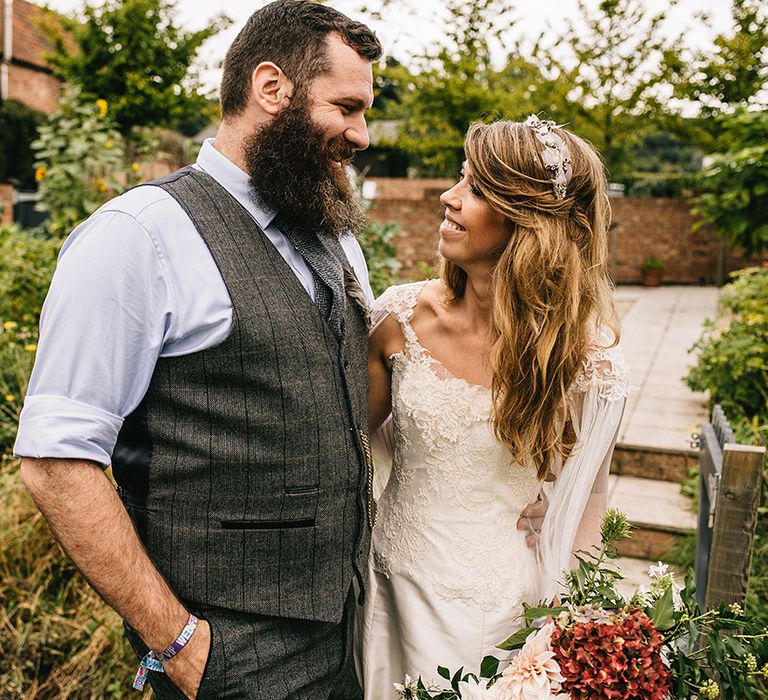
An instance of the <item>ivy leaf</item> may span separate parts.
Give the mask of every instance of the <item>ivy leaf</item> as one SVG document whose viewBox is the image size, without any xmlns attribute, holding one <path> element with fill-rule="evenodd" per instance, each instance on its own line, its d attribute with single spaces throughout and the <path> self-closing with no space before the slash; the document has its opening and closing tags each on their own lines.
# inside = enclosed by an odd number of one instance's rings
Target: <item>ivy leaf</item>
<svg viewBox="0 0 768 700">
<path fill-rule="evenodd" d="M 526 627 L 519 630 L 502 642 L 495 646 L 502 650 L 509 651 L 521 648 L 524 644 L 527 638 L 531 633 L 536 631 L 536 629 L 532 627 Z"/>
<path fill-rule="evenodd" d="M 448 680 L 450 680 L 451 676 L 451 674 L 448 668 L 442 666 L 438 666 L 437 669 L 438 674 L 442 677 Z"/>
<path fill-rule="evenodd" d="M 496 675 L 500 661 L 495 657 L 489 654 L 482 659 L 480 673 L 481 678 L 490 678 Z"/>
<path fill-rule="evenodd" d="M 674 613 L 673 596 L 672 589 L 670 586 L 658 600 L 654 604 L 652 610 L 652 620 L 657 629 L 661 631 L 667 630 L 674 626 L 675 622 Z"/>
</svg>

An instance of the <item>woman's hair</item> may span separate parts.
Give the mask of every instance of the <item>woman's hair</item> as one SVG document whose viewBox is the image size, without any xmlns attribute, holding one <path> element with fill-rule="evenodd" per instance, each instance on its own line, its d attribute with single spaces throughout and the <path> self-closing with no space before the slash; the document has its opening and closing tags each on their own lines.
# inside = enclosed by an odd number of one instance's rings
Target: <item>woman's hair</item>
<svg viewBox="0 0 768 700">
<path fill-rule="evenodd" d="M 610 210 L 604 167 L 598 154 L 583 140 L 558 127 L 553 133 L 564 141 L 570 153 L 572 173 L 563 199 L 556 198 L 551 174 L 544 167 L 541 154 L 545 147 L 530 127 L 520 123 L 501 121 L 471 126 L 465 140 L 465 153 L 474 184 L 492 209 L 506 217 L 512 234 L 493 271 L 493 321 L 498 337 L 492 349 L 494 424 L 496 437 L 508 446 L 517 461 L 532 460 L 541 479 L 545 477 L 555 457 L 564 455 L 573 444 L 564 434 L 567 391 L 576 378 L 600 327 L 608 325 L 618 343 L 618 328 L 607 266 Z M 465 271 L 445 259 L 441 264 L 441 277 L 448 290 L 449 304 L 463 297 L 467 279 Z"/>
</svg>

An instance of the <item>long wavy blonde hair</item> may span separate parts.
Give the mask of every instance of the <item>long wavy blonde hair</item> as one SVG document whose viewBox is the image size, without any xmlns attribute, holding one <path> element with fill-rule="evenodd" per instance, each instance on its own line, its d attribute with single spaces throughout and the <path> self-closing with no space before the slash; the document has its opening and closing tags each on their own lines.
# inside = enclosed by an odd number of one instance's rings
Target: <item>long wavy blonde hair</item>
<svg viewBox="0 0 768 700">
<path fill-rule="evenodd" d="M 512 234 L 493 271 L 493 321 L 497 338 L 492 348 L 494 425 L 496 437 L 508 446 L 517 461 L 534 461 L 539 478 L 545 478 L 555 457 L 565 455 L 573 443 L 564 430 L 568 388 L 573 384 L 600 327 L 610 328 L 617 343 L 619 334 L 608 271 L 608 230 L 610 222 L 610 208 L 604 167 L 598 154 L 583 140 L 560 128 L 555 132 L 567 142 L 572 162 L 572 174 L 564 200 L 555 198 L 551 179 L 541 160 L 542 145 L 528 126 L 514 122 L 501 121 L 490 124 L 472 124 L 465 139 L 465 153 L 475 185 L 489 205 L 509 221 Z M 454 303 L 464 296 L 467 274 L 453 262 L 442 260 L 440 276 L 448 291 L 448 303 Z"/>
</svg>

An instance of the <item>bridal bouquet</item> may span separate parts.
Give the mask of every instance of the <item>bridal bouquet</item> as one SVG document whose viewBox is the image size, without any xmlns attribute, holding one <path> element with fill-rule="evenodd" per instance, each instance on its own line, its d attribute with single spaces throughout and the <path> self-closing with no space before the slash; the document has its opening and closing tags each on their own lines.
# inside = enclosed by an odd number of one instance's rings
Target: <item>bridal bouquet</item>
<svg viewBox="0 0 768 700">
<path fill-rule="evenodd" d="M 579 552 L 577 568 L 564 576 L 567 592 L 559 605 L 524 608 L 525 627 L 497 646 L 504 651 L 520 650 L 510 661 L 503 662 L 492 656 L 485 657 L 478 674 L 438 667 L 438 674 L 446 680 L 446 687 L 426 686 L 421 678 L 394 685 L 399 697 L 411 700 L 599 700 L 688 700 L 695 698 L 758 700 L 768 698 L 768 628 L 763 628 L 736 604 L 708 611 L 699 610 L 691 572 L 681 586 L 664 564 L 652 566 L 649 572 L 650 581 L 627 600 L 615 588 L 622 576 L 609 562 L 617 557 L 614 543 L 630 535 L 630 526 L 624 514 L 612 508 L 603 517 L 601 532 L 602 545 L 593 553 Z"/>
</svg>

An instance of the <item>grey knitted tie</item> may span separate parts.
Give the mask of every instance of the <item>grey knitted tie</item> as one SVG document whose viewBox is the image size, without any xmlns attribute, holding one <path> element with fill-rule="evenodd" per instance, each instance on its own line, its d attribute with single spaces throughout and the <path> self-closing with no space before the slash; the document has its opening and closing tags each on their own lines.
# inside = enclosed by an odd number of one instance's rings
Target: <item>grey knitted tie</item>
<svg viewBox="0 0 768 700">
<path fill-rule="evenodd" d="M 323 240 L 324 233 L 311 237 L 290 230 L 277 219 L 276 224 L 303 258 L 309 268 L 312 275 L 315 287 L 315 302 L 321 314 L 326 321 L 337 338 L 341 338 L 345 299 L 344 282 L 344 273 L 342 263 Z"/>
</svg>

